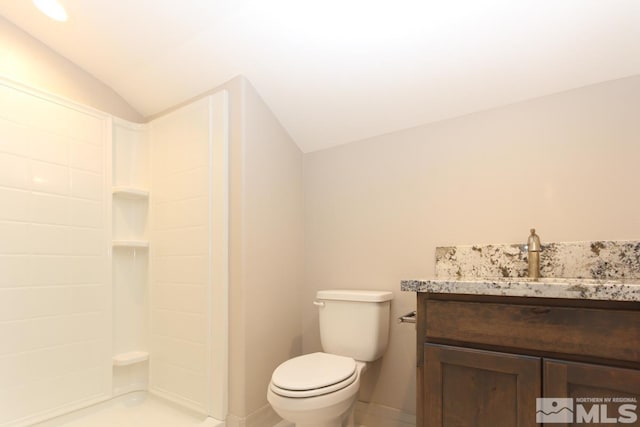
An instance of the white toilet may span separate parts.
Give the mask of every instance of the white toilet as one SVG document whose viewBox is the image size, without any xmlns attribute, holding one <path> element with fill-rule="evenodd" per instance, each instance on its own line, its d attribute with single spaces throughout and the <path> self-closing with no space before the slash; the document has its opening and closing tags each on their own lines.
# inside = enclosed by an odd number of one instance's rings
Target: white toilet
<svg viewBox="0 0 640 427">
<path fill-rule="evenodd" d="M 361 376 L 368 363 L 382 356 L 388 344 L 390 304 L 393 294 L 386 291 L 336 290 L 318 291 L 314 303 L 319 309 L 319 321 L 322 346 L 325 352 L 312 353 L 288 360 L 276 368 L 268 388 L 267 397 L 274 410 L 284 419 L 294 423 L 298 427 L 344 427 L 349 425 L 350 417 L 357 398 Z"/>
</svg>

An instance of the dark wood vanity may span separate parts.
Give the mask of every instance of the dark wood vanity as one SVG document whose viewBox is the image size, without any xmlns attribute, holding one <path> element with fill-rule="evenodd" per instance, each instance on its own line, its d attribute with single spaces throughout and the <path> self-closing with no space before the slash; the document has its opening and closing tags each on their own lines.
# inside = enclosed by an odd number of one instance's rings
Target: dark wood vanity
<svg viewBox="0 0 640 427">
<path fill-rule="evenodd" d="M 417 292 L 417 427 L 520 427 L 541 425 L 536 422 L 536 397 L 573 398 L 575 402 L 584 402 L 581 409 L 590 410 L 590 425 L 611 425 L 612 420 L 618 420 L 620 404 L 636 402 L 635 413 L 640 420 L 640 410 L 637 405 L 640 398 L 640 302 L 581 299 L 470 295 L 447 293 Z M 582 398 L 615 398 L 618 402 L 606 402 L 605 415 L 590 407 L 595 404 Z M 622 414 L 622 421 L 634 421 L 628 411 Z M 640 426 L 637 420 L 623 425 Z M 574 425 L 553 423 L 549 426 Z"/>
</svg>

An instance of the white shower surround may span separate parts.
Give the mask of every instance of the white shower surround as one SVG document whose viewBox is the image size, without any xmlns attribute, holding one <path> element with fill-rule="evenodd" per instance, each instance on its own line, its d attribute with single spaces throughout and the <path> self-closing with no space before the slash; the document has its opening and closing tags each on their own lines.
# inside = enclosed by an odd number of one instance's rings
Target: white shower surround
<svg viewBox="0 0 640 427">
<path fill-rule="evenodd" d="M 0 81 L 0 171 L 1 205 L 0 283 L 0 335 L 2 339 L 0 356 L 0 426 L 27 425 L 44 418 L 109 398 L 111 393 L 111 273 L 108 267 L 110 236 L 110 157 L 111 120 L 108 115 Z"/>
<path fill-rule="evenodd" d="M 222 421 L 226 415 L 227 352 L 228 260 L 228 126 L 228 96 L 226 90 L 198 100 L 156 119 L 149 124 L 152 163 L 151 244 L 151 330 L 150 391 L 202 413 L 207 413 Z M 160 324 L 169 326 L 160 329 Z"/>
<path fill-rule="evenodd" d="M 0 323 L 4 344 L 0 352 L 0 373 L 10 373 L 15 381 L 0 381 L 0 427 L 29 425 L 106 400 L 126 390 L 143 388 L 145 382 L 133 375 L 134 383 L 123 386 L 123 377 L 114 382 L 112 356 L 137 340 L 129 336 L 127 345 L 116 342 L 111 277 L 112 214 L 111 207 L 112 178 L 111 160 L 112 116 L 0 78 L 0 131 L 0 156 L 6 167 L 0 172 L 0 227 L 4 228 L 4 244 L 0 244 L 0 304 L 8 309 Z M 224 419 L 227 409 L 228 327 L 228 96 L 224 90 L 195 103 L 205 103 L 210 115 L 206 130 L 211 162 L 207 176 L 209 197 L 207 225 L 209 241 L 205 251 L 208 258 L 205 371 L 207 389 L 198 405 L 186 405 L 202 413 Z M 78 311 L 97 318 L 75 320 Z M 150 254 L 152 258 L 154 236 L 151 232 Z M 137 329 L 138 340 L 145 329 L 143 325 Z M 185 404 L 176 392 L 172 400 Z M 82 262 L 71 262 L 77 256 L 83 256 Z M 55 301 L 64 301 L 65 305 L 56 308 Z M 147 126 L 131 125 L 145 132 Z M 29 375 L 30 383 L 20 376 Z M 39 180 L 35 172 L 44 174 Z M 86 365 L 84 372 L 76 370 Z"/>
</svg>

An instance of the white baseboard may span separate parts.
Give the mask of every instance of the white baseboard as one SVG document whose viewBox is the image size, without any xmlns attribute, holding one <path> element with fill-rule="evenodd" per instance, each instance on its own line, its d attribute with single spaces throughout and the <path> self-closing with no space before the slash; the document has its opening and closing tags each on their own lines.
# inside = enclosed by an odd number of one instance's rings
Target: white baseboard
<svg viewBox="0 0 640 427">
<path fill-rule="evenodd" d="M 274 426 L 281 427 L 287 427 L 291 424 L 281 424 L 283 421 L 275 412 L 269 404 L 268 404 L 244 418 L 239 417 L 232 414 L 227 415 L 226 423 L 227 421 L 226 427 L 267 427 Z"/>
<path fill-rule="evenodd" d="M 211 417 L 207 417 L 207 419 L 196 427 L 225 427 L 225 422 L 218 420 L 215 419 Z"/>
<path fill-rule="evenodd" d="M 361 427 L 416 427 L 416 419 L 414 414 L 406 413 L 398 409 L 393 408 L 373 403 L 359 402 L 355 406 L 355 425 Z M 266 405 L 245 418 L 241 418 L 231 414 L 228 415 L 226 422 L 226 427 L 296 427 L 291 423 L 281 419 L 273 410 L 270 405 Z"/>
<path fill-rule="evenodd" d="M 368 403 L 359 401 L 356 405 L 355 410 L 355 425 L 363 427 L 416 427 L 416 418 L 414 414 L 407 413 L 397 409 L 373 403 Z"/>
</svg>

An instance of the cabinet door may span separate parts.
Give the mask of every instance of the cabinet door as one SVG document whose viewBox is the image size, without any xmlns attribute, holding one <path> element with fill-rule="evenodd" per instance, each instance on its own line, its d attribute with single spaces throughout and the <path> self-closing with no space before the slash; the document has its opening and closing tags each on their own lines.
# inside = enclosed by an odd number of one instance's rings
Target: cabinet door
<svg viewBox="0 0 640 427">
<path fill-rule="evenodd" d="M 520 427 L 537 426 L 535 419 L 535 410 L 536 398 L 541 396 L 541 358 L 432 344 L 424 344 L 424 422 L 422 427 Z"/>
<path fill-rule="evenodd" d="M 574 424 L 568 423 L 563 425 L 582 425 L 586 423 L 591 426 L 610 425 L 614 423 L 636 426 L 640 426 L 640 413 L 637 402 L 640 398 L 640 370 L 617 368 L 600 365 L 545 359 L 543 367 L 544 396 L 550 398 L 572 398 Z M 620 413 L 620 406 L 631 403 L 632 407 L 628 406 Z M 563 424 L 553 424 L 559 426 Z"/>
</svg>

